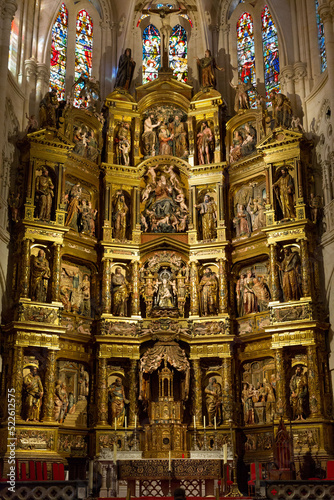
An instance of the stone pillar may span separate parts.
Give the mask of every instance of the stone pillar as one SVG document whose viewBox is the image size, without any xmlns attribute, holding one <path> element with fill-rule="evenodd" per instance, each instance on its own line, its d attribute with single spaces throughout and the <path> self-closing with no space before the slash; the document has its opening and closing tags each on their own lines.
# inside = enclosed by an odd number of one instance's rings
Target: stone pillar
<svg viewBox="0 0 334 500">
<path fill-rule="evenodd" d="M 103 260 L 103 265 L 102 288 L 102 312 L 107 314 L 111 314 L 111 259 L 105 258 Z"/>
<path fill-rule="evenodd" d="M 131 360 L 131 365 L 129 375 L 129 399 L 130 403 L 129 408 L 129 426 L 134 426 L 135 422 L 135 416 L 138 412 L 137 399 L 137 378 L 136 374 L 137 368 L 137 360 Z"/>
<path fill-rule="evenodd" d="M 300 253 L 301 261 L 302 283 L 302 297 L 311 297 L 311 272 L 309 262 L 310 262 L 308 246 L 307 240 L 303 239 L 300 242 Z"/>
<path fill-rule="evenodd" d="M 22 262 L 21 267 L 21 297 L 25 298 L 29 298 L 29 292 L 30 270 L 30 239 L 24 239 L 22 243 Z"/>
<path fill-rule="evenodd" d="M 196 425 L 201 426 L 203 422 L 202 415 L 202 377 L 200 363 L 199 359 L 192 360 L 194 375 L 194 393 L 193 406 L 194 404 L 193 413 L 196 419 Z"/>
<path fill-rule="evenodd" d="M 278 266 L 277 257 L 276 244 L 275 243 L 269 245 L 270 251 L 270 272 L 271 292 L 271 296 L 273 301 L 277 301 L 279 300 L 280 292 L 279 280 L 278 271 Z"/>
<path fill-rule="evenodd" d="M 23 347 L 19 346 L 14 346 L 13 351 L 12 377 L 11 381 L 11 385 L 8 389 L 15 388 L 15 413 L 16 419 L 21 419 L 22 405 L 22 396 L 23 374 Z"/>
<path fill-rule="evenodd" d="M 56 350 L 49 350 L 47 357 L 47 365 L 45 378 L 44 397 L 44 421 L 49 422 L 54 422 L 54 397 L 55 393 L 56 373 Z"/>
<path fill-rule="evenodd" d="M 108 403 L 107 380 L 107 364 L 105 358 L 98 358 L 98 368 L 97 391 L 97 397 L 98 425 L 108 426 Z"/>
<path fill-rule="evenodd" d="M 140 284 L 139 279 L 139 262 L 137 261 L 133 261 L 132 264 L 132 284 L 131 305 L 131 315 L 134 316 L 139 316 L 140 314 L 140 297 L 139 288 Z"/>
<path fill-rule="evenodd" d="M 228 424 L 230 419 L 233 419 L 233 402 L 232 379 L 232 358 L 228 357 L 223 359 L 223 383 L 222 392 L 223 408 L 223 412 L 224 424 Z"/>
<path fill-rule="evenodd" d="M 287 418 L 287 410 L 286 387 L 285 367 L 284 352 L 283 347 L 279 349 L 276 349 L 275 353 L 276 375 L 276 413 L 278 417 Z"/>
<path fill-rule="evenodd" d="M 282 87 L 282 91 L 287 94 L 291 102 L 294 114 L 296 109 L 294 81 L 293 79 L 294 75 L 294 71 L 292 66 L 286 66 L 281 70 L 280 75 L 280 80 Z"/>
<path fill-rule="evenodd" d="M 227 260 L 222 258 L 218 259 L 219 267 L 219 301 L 218 306 L 219 314 L 223 314 L 228 312 L 228 291 L 227 268 Z"/>
<path fill-rule="evenodd" d="M 54 242 L 53 249 L 53 256 L 52 279 L 52 301 L 59 301 L 60 299 L 60 289 L 61 267 L 61 244 L 55 243 Z"/>
<path fill-rule="evenodd" d="M 190 275 L 190 315 L 193 316 L 198 316 L 199 314 L 199 309 L 198 286 L 198 275 L 197 262 L 192 261 L 194 262 L 191 262 Z"/>
<path fill-rule="evenodd" d="M 311 417 L 317 418 L 322 415 L 323 406 L 322 402 L 323 402 L 320 388 L 322 385 L 322 381 L 320 381 L 318 361 L 317 352 L 317 345 L 311 345 L 307 347 L 308 372 L 307 373 L 308 379 L 308 383 L 309 405 L 310 409 Z"/>
<path fill-rule="evenodd" d="M 50 72 L 49 67 L 44 63 L 37 63 L 37 72 L 36 95 L 36 107 L 35 112 L 36 116 L 38 116 L 39 104 L 42 99 L 48 90 L 49 86 Z M 66 94 L 65 97 L 66 99 Z"/>
</svg>

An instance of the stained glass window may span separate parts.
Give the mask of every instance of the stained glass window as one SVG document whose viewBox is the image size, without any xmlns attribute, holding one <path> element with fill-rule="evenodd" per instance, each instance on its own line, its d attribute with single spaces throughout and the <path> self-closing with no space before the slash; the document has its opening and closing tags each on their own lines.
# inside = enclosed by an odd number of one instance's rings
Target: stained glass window
<svg viewBox="0 0 334 500">
<path fill-rule="evenodd" d="M 186 82 L 188 78 L 187 51 L 187 36 L 186 31 L 181 25 L 176 25 L 173 29 L 170 37 L 169 44 L 169 64 L 173 71 L 173 75 L 180 81 Z"/>
<path fill-rule="evenodd" d="M 318 0 L 315 0 L 316 14 L 317 25 L 318 31 L 318 41 L 320 54 L 321 66 L 321 72 L 323 72 L 327 67 L 327 63 L 325 45 L 324 27 L 322 22 L 321 21 L 320 16 L 318 10 L 319 7 Z"/>
<path fill-rule="evenodd" d="M 138 27 L 143 19 L 147 18 L 148 16 L 149 18 L 149 14 L 142 14 L 138 20 L 136 27 Z"/>
<path fill-rule="evenodd" d="M 15 74 L 17 68 L 18 50 L 19 34 L 19 30 L 18 25 L 15 19 L 12 21 L 11 28 L 10 38 L 9 53 L 8 68 L 11 72 Z"/>
<path fill-rule="evenodd" d="M 160 40 L 160 33 L 154 25 L 150 24 L 143 32 L 143 84 L 150 82 L 154 80 L 158 77 L 158 71 L 161 65 Z"/>
<path fill-rule="evenodd" d="M 92 58 L 93 36 L 93 22 L 86 10 L 82 10 L 77 14 L 76 27 L 76 35 L 75 58 L 75 80 L 78 80 L 81 76 L 83 80 L 91 76 L 92 68 Z M 83 82 L 76 85 L 74 95 L 74 105 L 78 107 L 86 105 L 89 103 L 83 103 L 83 100 L 79 97 L 80 91 L 84 84 Z"/>
<path fill-rule="evenodd" d="M 53 87 L 57 92 L 58 100 L 63 100 L 65 97 L 65 86 L 66 64 L 67 34 L 68 36 L 68 12 L 64 3 L 62 3 L 55 22 L 52 29 L 51 56 L 50 65 L 50 91 Z"/>
<path fill-rule="evenodd" d="M 238 70 L 238 76 L 240 81 L 256 86 L 255 59 L 254 30 L 252 16 L 246 12 L 242 14 L 237 23 L 237 48 Z M 255 107 L 256 105 L 255 101 L 256 97 L 256 93 L 252 90 L 248 90 L 248 94 L 251 107 Z"/>
<path fill-rule="evenodd" d="M 280 92 L 279 73 L 280 69 L 277 31 L 273 20 L 267 5 L 266 5 L 262 12 L 262 39 L 264 63 L 264 75 L 266 94 L 268 98 L 270 91 Z"/>
<path fill-rule="evenodd" d="M 180 14 L 179 15 L 185 19 L 190 23 L 191 27 L 193 27 L 193 23 L 191 19 L 188 14 L 182 13 Z"/>
</svg>

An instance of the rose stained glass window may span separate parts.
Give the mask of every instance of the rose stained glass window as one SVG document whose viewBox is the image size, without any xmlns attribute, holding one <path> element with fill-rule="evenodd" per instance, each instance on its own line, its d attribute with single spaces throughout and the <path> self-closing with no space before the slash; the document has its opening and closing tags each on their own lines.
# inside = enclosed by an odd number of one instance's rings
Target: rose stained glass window
<svg viewBox="0 0 334 500">
<path fill-rule="evenodd" d="M 160 33 L 154 25 L 150 24 L 143 32 L 143 58 L 142 62 L 143 66 L 143 84 L 150 82 L 154 80 L 158 77 L 158 72 L 161 66 L 161 42 Z"/>
<path fill-rule="evenodd" d="M 81 81 L 91 77 L 92 69 L 92 59 L 93 37 L 93 23 L 91 18 L 85 10 L 81 10 L 77 15 L 76 24 L 76 35 L 75 58 L 75 82 L 81 77 Z M 77 107 L 81 106 L 86 107 L 87 105 L 80 96 L 80 92 L 84 85 L 83 81 L 76 85 L 74 95 L 74 105 Z"/>
<path fill-rule="evenodd" d="M 264 64 L 264 79 L 267 98 L 271 91 L 279 92 L 280 90 L 279 73 L 280 69 L 277 31 L 273 20 L 267 5 L 265 6 L 262 12 L 262 40 Z"/>
<path fill-rule="evenodd" d="M 188 78 L 187 51 L 187 36 L 186 31 L 181 25 L 176 25 L 173 29 L 170 37 L 169 44 L 169 65 L 173 70 L 173 76 L 177 78 L 179 81 L 186 82 Z"/>
<path fill-rule="evenodd" d="M 50 90 L 52 89 L 56 90 L 58 100 L 63 100 L 65 97 L 65 87 L 66 65 L 67 35 L 68 37 L 68 12 L 64 3 L 62 3 L 56 19 L 52 29 L 51 53 L 50 68 Z"/>
</svg>

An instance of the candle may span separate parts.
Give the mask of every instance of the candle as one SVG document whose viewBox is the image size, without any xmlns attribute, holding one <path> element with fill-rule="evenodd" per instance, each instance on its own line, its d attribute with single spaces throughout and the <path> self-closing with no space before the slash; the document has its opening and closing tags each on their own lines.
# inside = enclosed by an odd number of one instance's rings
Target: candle
<svg viewBox="0 0 334 500">
<path fill-rule="evenodd" d="M 194 414 L 193 419 L 194 430 L 195 428 L 196 430 L 196 418 Z"/>
<path fill-rule="evenodd" d="M 127 416 L 125 416 L 125 429 L 127 429 Z"/>
<path fill-rule="evenodd" d="M 171 451 L 169 451 L 169 466 L 168 470 L 171 471 Z"/>
<path fill-rule="evenodd" d="M 117 420 L 115 417 L 115 432 L 117 429 Z"/>
<path fill-rule="evenodd" d="M 205 430 L 206 424 L 206 418 L 204 414 L 203 419 L 203 426 Z"/>
<path fill-rule="evenodd" d="M 227 446 L 226 442 L 223 446 L 223 453 L 224 451 L 223 459 L 224 463 L 227 463 Z"/>
<path fill-rule="evenodd" d="M 93 484 L 94 466 L 94 462 L 95 461 L 91 460 L 89 462 L 89 479 L 88 484 L 89 492 L 92 492 L 93 488 Z"/>
<path fill-rule="evenodd" d="M 117 450 L 116 443 L 114 443 L 113 446 L 113 460 L 115 464 L 117 460 Z"/>
<path fill-rule="evenodd" d="M 135 415 L 135 430 L 137 427 L 137 415 Z"/>
<path fill-rule="evenodd" d="M 216 415 L 214 418 L 214 425 L 215 431 L 217 429 L 216 422 Z"/>
</svg>

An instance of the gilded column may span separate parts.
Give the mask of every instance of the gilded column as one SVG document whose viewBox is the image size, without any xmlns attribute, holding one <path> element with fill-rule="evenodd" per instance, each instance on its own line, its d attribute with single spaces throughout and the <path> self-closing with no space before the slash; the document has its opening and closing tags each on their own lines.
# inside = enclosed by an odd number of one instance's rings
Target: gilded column
<svg viewBox="0 0 334 500">
<path fill-rule="evenodd" d="M 47 357 L 47 363 L 45 379 L 44 396 L 44 421 L 50 422 L 54 421 L 54 397 L 55 393 L 56 373 L 56 350 L 49 350 Z"/>
<path fill-rule="evenodd" d="M 21 419 L 22 405 L 22 397 L 23 375 L 23 347 L 19 346 L 14 346 L 13 351 L 12 377 L 10 389 L 13 388 L 15 389 L 15 411 L 16 419 Z"/>
<path fill-rule="evenodd" d="M 228 312 L 228 291 L 227 268 L 227 260 L 222 258 L 218 259 L 219 269 L 219 305 L 218 303 L 219 310 L 219 314 L 223 314 Z"/>
<path fill-rule="evenodd" d="M 302 279 L 302 293 L 303 297 L 311 297 L 310 268 L 309 261 L 310 261 L 309 257 L 308 244 L 306 240 L 302 239 L 300 242 L 301 263 Z"/>
<path fill-rule="evenodd" d="M 310 412 L 312 417 L 320 417 L 322 413 L 322 397 L 320 389 L 322 385 L 322 381 L 320 381 L 319 372 L 318 360 L 317 353 L 317 345 L 311 345 L 307 347 L 308 373 L 307 371 L 308 383 L 308 388 L 309 400 Z"/>
<path fill-rule="evenodd" d="M 29 293 L 30 270 L 30 240 L 28 239 L 24 239 L 22 245 L 23 246 L 22 251 L 22 263 L 21 286 L 21 296 L 28 299 Z"/>
<path fill-rule="evenodd" d="M 98 425 L 108 425 L 108 404 L 107 397 L 108 399 L 107 384 L 107 364 L 105 358 L 99 358 L 98 363 L 98 369 L 97 392 L 97 397 L 98 403 L 97 407 L 98 415 Z"/>
<path fill-rule="evenodd" d="M 200 364 L 200 360 L 195 358 L 192 362 L 193 366 L 194 376 L 194 393 L 193 404 L 194 406 L 193 411 L 196 421 L 196 425 L 202 426 L 202 380 Z"/>
<path fill-rule="evenodd" d="M 52 301 L 59 301 L 60 299 L 60 288 L 61 266 L 61 245 L 56 243 L 55 243 L 53 247 L 53 258 L 52 281 Z"/>
<path fill-rule="evenodd" d="M 103 265 L 102 288 L 102 312 L 109 314 L 111 313 L 111 259 L 105 258 L 103 261 Z"/>
<path fill-rule="evenodd" d="M 269 245 L 270 251 L 270 271 L 271 291 L 272 300 L 277 301 L 279 300 L 280 290 L 279 283 L 278 268 L 277 255 L 276 248 L 276 244 L 271 244 Z"/>
<path fill-rule="evenodd" d="M 140 303 L 139 284 L 140 286 L 139 279 L 139 262 L 137 261 L 133 261 L 132 264 L 132 284 L 131 305 L 131 315 L 134 316 L 139 316 L 140 314 Z"/>
<path fill-rule="evenodd" d="M 198 275 L 197 262 L 192 261 L 194 262 L 191 262 L 190 275 L 190 312 L 191 316 L 198 316 L 199 314 L 199 309 L 198 286 Z"/>
<path fill-rule="evenodd" d="M 135 421 L 135 416 L 138 412 L 137 399 L 137 378 L 136 374 L 137 368 L 137 360 L 131 360 L 131 363 L 129 375 L 129 388 L 130 386 L 129 395 L 129 402 L 130 400 L 129 409 L 129 425 L 134 427 Z"/>
<path fill-rule="evenodd" d="M 287 416 L 287 411 L 286 388 L 285 366 L 284 357 L 284 353 L 283 348 L 279 348 L 281 349 L 276 349 L 275 353 L 276 373 L 276 413 L 278 417 L 283 417 L 283 418 Z"/>
<path fill-rule="evenodd" d="M 223 412 L 224 424 L 228 424 L 230 419 L 233 419 L 233 402 L 232 379 L 232 358 L 228 357 L 223 359 L 223 383 L 222 392 L 223 408 Z"/>
</svg>

